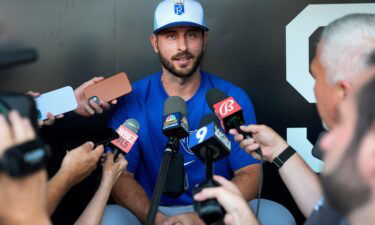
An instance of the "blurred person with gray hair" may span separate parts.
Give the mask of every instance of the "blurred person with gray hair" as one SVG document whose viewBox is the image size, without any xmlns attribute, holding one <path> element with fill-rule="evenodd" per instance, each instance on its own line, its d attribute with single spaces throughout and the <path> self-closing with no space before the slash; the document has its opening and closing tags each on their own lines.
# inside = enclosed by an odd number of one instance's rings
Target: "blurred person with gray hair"
<svg viewBox="0 0 375 225">
<path fill-rule="evenodd" d="M 312 75 L 315 80 L 314 90 L 317 102 L 317 108 L 324 125 L 329 129 L 334 128 L 338 121 L 338 108 L 340 103 L 352 92 L 353 86 L 353 82 L 359 75 L 373 66 L 374 58 L 371 54 L 375 49 L 375 14 L 349 14 L 330 23 L 324 30 L 318 45 L 317 52 L 311 64 Z M 309 218 L 306 224 L 336 224 L 345 223 L 341 215 L 329 206 L 322 197 L 321 185 L 318 177 L 304 161 L 300 155 L 293 149 L 288 144 L 283 138 L 270 128 L 264 125 L 250 125 L 240 128 L 245 131 L 253 133 L 255 139 L 245 139 L 235 130 L 230 131 L 235 137 L 236 141 L 240 142 L 240 146 L 254 157 L 259 158 L 259 156 L 253 151 L 260 147 L 265 160 L 273 163 L 279 167 L 279 172 L 282 179 L 291 193 L 299 208 L 305 216 Z M 322 218 L 324 218 L 325 223 L 322 223 Z"/>
</svg>

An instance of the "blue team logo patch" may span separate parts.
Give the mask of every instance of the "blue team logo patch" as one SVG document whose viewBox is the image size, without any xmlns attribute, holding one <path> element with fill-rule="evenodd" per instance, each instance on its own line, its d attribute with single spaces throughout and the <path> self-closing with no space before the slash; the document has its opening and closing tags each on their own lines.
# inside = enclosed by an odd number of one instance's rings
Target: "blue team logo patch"
<svg viewBox="0 0 375 225">
<path fill-rule="evenodd" d="M 184 6 L 184 2 L 182 1 L 175 1 L 174 8 L 174 13 L 177 15 L 181 15 L 185 13 Z"/>
</svg>

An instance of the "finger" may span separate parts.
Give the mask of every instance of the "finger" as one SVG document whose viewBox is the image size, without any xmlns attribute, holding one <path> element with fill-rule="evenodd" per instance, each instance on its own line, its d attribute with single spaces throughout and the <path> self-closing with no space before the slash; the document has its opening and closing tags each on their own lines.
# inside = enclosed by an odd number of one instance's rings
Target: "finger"
<svg viewBox="0 0 375 225">
<path fill-rule="evenodd" d="M 102 155 L 104 152 L 104 146 L 102 145 L 100 145 L 96 147 L 93 152 L 96 156 L 97 160 L 99 160 L 99 159 Z M 113 159 L 112 160 L 113 162 Z"/>
<path fill-rule="evenodd" d="M 103 113 L 103 109 L 96 103 L 92 100 L 89 100 L 89 104 L 95 111 L 95 112 L 100 114 Z"/>
<path fill-rule="evenodd" d="M 50 125 L 54 124 L 55 120 L 55 117 L 52 113 L 48 112 L 47 115 L 47 120 L 44 120 L 44 125 Z"/>
<path fill-rule="evenodd" d="M 12 145 L 13 141 L 13 135 L 12 135 L 10 126 L 6 120 L 6 119 L 1 113 L 0 116 L 0 154 L 7 148 L 8 148 Z"/>
<path fill-rule="evenodd" d="M 208 199 L 217 198 L 219 195 L 223 190 L 223 188 L 221 187 L 214 187 L 210 188 L 205 188 L 200 192 L 195 195 L 194 194 L 194 199 L 198 201 L 203 201 Z"/>
<path fill-rule="evenodd" d="M 230 225 L 235 224 L 235 220 L 232 214 L 227 213 L 224 218 L 224 224 L 226 224 Z"/>
<path fill-rule="evenodd" d="M 94 143 L 90 141 L 85 143 L 79 147 L 77 148 L 83 148 L 86 152 L 90 152 L 92 151 L 94 147 Z"/>
<path fill-rule="evenodd" d="M 114 162 L 114 156 L 112 152 L 109 152 L 105 155 L 107 155 L 106 159 L 106 163 L 107 161 L 110 162 Z"/>
<path fill-rule="evenodd" d="M 238 135 L 239 134 L 237 130 L 235 129 L 231 129 L 230 128 L 229 133 L 233 135 Z"/>
<path fill-rule="evenodd" d="M 82 104 L 84 108 L 90 115 L 94 115 L 95 113 L 95 111 L 90 107 L 86 101 L 83 103 Z"/>
<path fill-rule="evenodd" d="M 93 81 L 95 83 L 99 82 L 105 79 L 105 78 L 101 76 L 99 77 L 95 77 L 90 80 L 91 81 Z"/>
<path fill-rule="evenodd" d="M 240 142 L 240 147 L 241 149 L 245 149 L 246 147 L 251 145 L 255 143 L 254 139 L 252 138 L 248 138 L 250 139 L 246 139 Z"/>
<path fill-rule="evenodd" d="M 244 140 L 244 138 L 242 134 L 238 134 L 234 136 L 234 138 L 236 142 L 242 142 L 240 141 Z"/>
<path fill-rule="evenodd" d="M 83 83 L 80 87 L 85 88 L 89 86 L 91 86 L 98 82 L 102 81 L 104 78 L 105 77 L 95 77 L 90 80 Z"/>
<path fill-rule="evenodd" d="M 110 108 L 110 104 L 101 100 L 99 105 L 105 110 L 108 110 Z"/>
<path fill-rule="evenodd" d="M 28 91 L 26 94 L 31 96 L 35 98 L 40 96 L 40 93 L 38 92 Z"/>
<path fill-rule="evenodd" d="M 64 114 L 59 114 L 61 115 L 57 115 L 56 118 L 56 119 L 60 119 L 64 117 Z"/>
<path fill-rule="evenodd" d="M 240 126 L 240 129 L 246 132 L 250 132 L 254 134 L 259 132 L 262 129 L 263 125 L 249 125 L 247 126 Z"/>
<path fill-rule="evenodd" d="M 116 163 L 123 159 L 124 159 L 123 153 L 122 155 L 121 153 L 119 154 L 118 155 L 115 160 Z"/>
<path fill-rule="evenodd" d="M 29 119 L 25 118 L 23 120 L 24 125 L 23 125 L 25 133 L 25 141 L 27 141 L 35 139 L 36 135 L 35 137 L 35 132 Z"/>
<path fill-rule="evenodd" d="M 252 144 L 248 146 L 245 147 L 247 148 L 243 149 L 248 153 L 252 153 L 253 152 L 260 147 L 259 144 L 255 143 L 253 144 Z"/>
<path fill-rule="evenodd" d="M 111 102 L 112 106 L 113 105 L 117 104 L 117 100 L 116 99 L 112 101 Z"/>
<path fill-rule="evenodd" d="M 11 123 L 12 131 L 14 139 L 15 144 L 18 144 L 24 142 L 25 138 L 25 134 L 24 123 L 18 111 L 12 110 L 9 114 L 9 119 Z"/>
<path fill-rule="evenodd" d="M 222 176 L 214 175 L 214 177 L 213 177 L 215 181 L 217 181 L 221 186 L 225 188 L 228 188 L 233 189 L 231 188 L 236 187 L 235 184 L 223 177 Z"/>
</svg>

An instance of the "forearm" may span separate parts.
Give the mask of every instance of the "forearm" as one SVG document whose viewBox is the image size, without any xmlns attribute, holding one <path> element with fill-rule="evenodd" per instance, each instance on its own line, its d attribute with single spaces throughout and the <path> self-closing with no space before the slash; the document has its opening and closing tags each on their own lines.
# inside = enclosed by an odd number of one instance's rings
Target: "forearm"
<svg viewBox="0 0 375 225">
<path fill-rule="evenodd" d="M 150 202 L 145 191 L 133 177 L 130 173 L 123 173 L 119 178 L 113 188 L 112 194 L 117 203 L 121 204 L 123 206 L 133 212 L 142 223 L 146 221 L 149 208 L 150 208 Z M 156 220 L 160 219 L 163 215 L 158 212 Z"/>
<path fill-rule="evenodd" d="M 248 201 L 249 201 L 256 198 L 257 196 L 259 183 L 260 169 L 260 164 L 255 164 L 242 168 L 235 172 L 235 176 L 234 177 L 231 181 L 236 185 L 241 192 L 244 198 Z"/>
<path fill-rule="evenodd" d="M 94 196 L 87 206 L 84 211 L 78 219 L 74 224 L 77 225 L 96 225 L 100 224 L 104 211 L 104 209 L 108 200 L 111 191 L 112 185 L 109 180 L 104 180 L 103 177 L 99 187 Z"/>
<path fill-rule="evenodd" d="M 280 175 L 283 181 L 292 195 L 299 208 L 306 217 L 310 216 L 316 203 L 322 195 L 319 178 L 304 161 L 299 154 L 295 154 L 290 158 L 289 158 L 279 170 Z"/>
<path fill-rule="evenodd" d="M 52 215 L 62 198 L 69 189 L 74 185 L 70 177 L 69 173 L 59 170 L 56 175 L 49 180 L 47 186 L 47 207 L 48 215 Z"/>
</svg>

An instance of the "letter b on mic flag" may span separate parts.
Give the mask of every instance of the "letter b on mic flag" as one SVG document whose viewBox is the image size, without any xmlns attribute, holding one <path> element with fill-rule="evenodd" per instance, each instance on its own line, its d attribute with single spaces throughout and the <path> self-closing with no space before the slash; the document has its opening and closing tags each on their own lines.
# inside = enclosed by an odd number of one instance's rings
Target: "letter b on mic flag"
<svg viewBox="0 0 375 225">
<path fill-rule="evenodd" d="M 138 137 L 138 135 L 133 132 L 125 126 L 124 125 L 120 125 L 118 129 L 116 131 L 119 135 L 120 136 L 118 139 L 111 141 L 111 143 L 120 149 L 125 153 L 128 153 L 136 141 Z"/>
<path fill-rule="evenodd" d="M 216 116 L 220 119 L 221 125 L 225 130 L 227 133 L 230 128 L 227 124 L 227 120 L 231 118 L 236 117 L 240 119 L 242 121 L 244 121 L 242 110 L 240 106 L 235 100 L 233 97 L 229 97 L 213 105 L 214 113 L 215 111 Z"/>
</svg>

